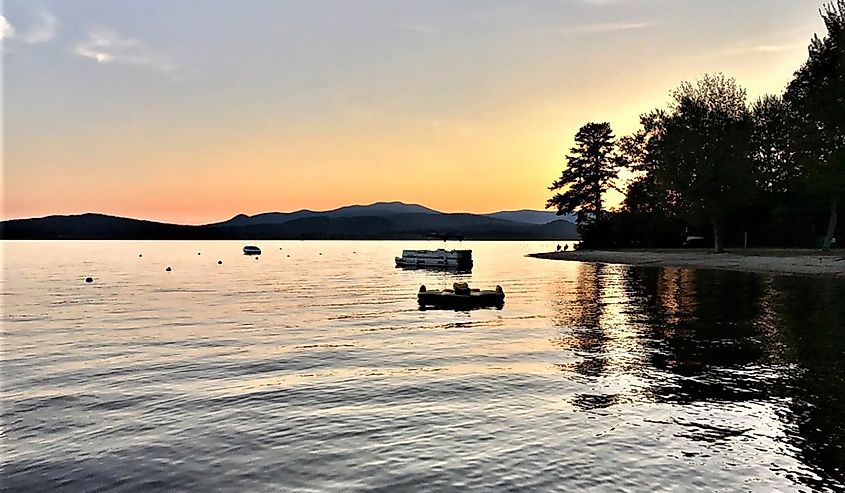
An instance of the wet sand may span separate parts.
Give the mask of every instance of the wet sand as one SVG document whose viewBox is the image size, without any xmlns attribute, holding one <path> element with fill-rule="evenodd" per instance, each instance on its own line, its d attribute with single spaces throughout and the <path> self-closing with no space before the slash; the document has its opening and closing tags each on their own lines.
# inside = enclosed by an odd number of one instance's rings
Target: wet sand
<svg viewBox="0 0 845 493">
<path fill-rule="evenodd" d="M 766 273 L 807 275 L 829 275 L 845 277 L 845 257 L 841 251 L 826 253 L 815 250 L 785 249 L 760 249 L 738 250 L 719 254 L 715 254 L 708 250 L 694 249 L 696 250 L 608 250 L 556 252 L 529 254 L 529 256 L 544 259 L 601 263 L 730 270 Z"/>
</svg>

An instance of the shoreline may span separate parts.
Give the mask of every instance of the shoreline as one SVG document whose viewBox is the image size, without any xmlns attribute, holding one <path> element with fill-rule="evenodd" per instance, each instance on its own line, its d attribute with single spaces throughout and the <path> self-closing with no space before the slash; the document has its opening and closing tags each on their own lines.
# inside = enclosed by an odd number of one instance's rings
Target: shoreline
<svg viewBox="0 0 845 493">
<path fill-rule="evenodd" d="M 725 270 L 772 274 L 804 275 L 845 277 L 845 259 L 841 252 L 825 253 L 815 250 L 793 249 L 753 249 L 732 251 L 720 254 L 715 254 L 708 250 L 699 249 L 691 250 L 591 250 L 560 252 L 533 253 L 526 256 L 540 259 L 643 266 Z"/>
</svg>

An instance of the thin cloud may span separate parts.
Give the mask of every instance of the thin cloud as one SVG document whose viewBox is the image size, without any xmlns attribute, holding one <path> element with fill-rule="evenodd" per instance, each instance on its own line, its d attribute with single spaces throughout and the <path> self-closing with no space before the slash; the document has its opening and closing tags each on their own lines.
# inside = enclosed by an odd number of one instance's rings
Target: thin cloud
<svg viewBox="0 0 845 493">
<path fill-rule="evenodd" d="M 763 55 L 806 50 L 809 43 L 807 33 L 812 32 L 815 26 L 811 25 L 804 25 L 769 33 L 762 36 L 758 36 L 736 41 L 690 57 L 694 59 L 704 59 L 759 54 Z"/>
<path fill-rule="evenodd" d="M 598 34 L 638 30 L 654 27 L 656 24 L 650 22 L 630 21 L 621 21 L 617 22 L 608 22 L 578 25 L 566 26 L 549 30 L 547 34 L 554 35 L 591 34 Z"/>
<path fill-rule="evenodd" d="M 625 3 L 634 3 L 635 0 L 584 0 L 584 3 L 589 4 L 587 5 L 602 6 L 613 5 Z"/>
<path fill-rule="evenodd" d="M 609 22 L 605 23 L 600 23 L 577 26 L 571 29 L 572 32 L 593 33 L 601 33 L 631 30 L 642 29 L 654 26 L 654 24 L 646 22 Z"/>
<path fill-rule="evenodd" d="M 436 35 L 437 31 L 434 27 L 426 25 L 418 24 L 414 24 L 410 25 L 401 25 L 395 26 L 395 29 L 414 33 L 426 36 L 431 36 Z"/>
<path fill-rule="evenodd" d="M 774 45 L 761 45 L 749 46 L 737 51 L 765 53 L 772 52 L 795 51 L 794 50 L 806 48 L 808 44 L 807 42 L 796 42 L 798 43 Z"/>
<path fill-rule="evenodd" d="M 383 114 L 375 108 L 365 105 L 353 100 L 345 93 L 338 90 L 334 89 L 327 92 L 328 98 L 332 108 L 339 114 L 343 115 L 348 118 L 356 120 L 375 121 L 383 118 Z"/>
<path fill-rule="evenodd" d="M 41 11 L 36 14 L 37 20 L 27 31 L 21 38 L 25 43 L 32 44 L 37 44 L 46 42 L 52 40 L 56 35 L 58 25 L 58 21 L 56 17 L 47 11 Z"/>
<path fill-rule="evenodd" d="M 139 40 L 122 37 L 110 30 L 101 29 L 89 33 L 89 38 L 75 46 L 74 51 L 77 55 L 94 60 L 101 64 L 108 64 L 112 63 L 132 65 L 145 67 L 164 72 L 174 71 L 177 67 L 172 61 L 155 53 Z"/>
<path fill-rule="evenodd" d="M 514 10 L 514 5 L 511 3 L 505 3 L 482 9 L 474 13 L 471 17 L 477 20 L 503 16 L 508 14 Z"/>
<path fill-rule="evenodd" d="M 5 39 L 9 39 L 14 37 L 15 31 L 13 27 L 7 20 L 4 16 L 0 15 L 0 40 Z"/>
<path fill-rule="evenodd" d="M 807 42 L 794 42 L 796 43 L 773 44 L 756 44 L 737 46 L 733 46 L 712 52 L 690 57 L 696 59 L 706 59 L 739 56 L 754 54 L 774 54 L 784 52 L 799 51 L 807 48 Z"/>
<path fill-rule="evenodd" d="M 758 55 L 775 54 L 787 52 L 799 52 L 807 49 L 808 43 L 806 39 L 803 35 L 797 36 L 794 34 L 795 30 L 777 32 L 762 38 L 750 39 L 745 40 L 724 46 L 688 57 L 692 59 L 707 59 L 729 57 L 738 57 L 757 54 Z"/>
</svg>

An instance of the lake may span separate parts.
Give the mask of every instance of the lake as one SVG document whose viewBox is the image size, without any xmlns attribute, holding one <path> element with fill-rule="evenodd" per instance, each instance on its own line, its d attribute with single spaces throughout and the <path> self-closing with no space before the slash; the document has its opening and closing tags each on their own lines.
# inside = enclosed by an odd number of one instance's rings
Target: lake
<svg viewBox="0 0 845 493">
<path fill-rule="evenodd" d="M 8 242 L 3 242 L 2 413 L 0 460 L 3 490 L 196 491 L 484 491 L 677 490 L 832 491 L 845 489 L 845 281 L 834 279 L 547 261 L 523 257 L 525 253 L 554 250 L 555 242 L 462 242 L 474 251 L 475 268 L 471 274 L 400 270 L 392 262 L 403 248 L 438 248 L 443 242 L 255 241 L 264 251 L 258 259 L 240 254 L 244 242 Z M 418 286 L 442 289 L 458 279 L 481 289 L 501 284 L 507 296 L 504 308 L 460 312 L 417 309 Z"/>
</svg>

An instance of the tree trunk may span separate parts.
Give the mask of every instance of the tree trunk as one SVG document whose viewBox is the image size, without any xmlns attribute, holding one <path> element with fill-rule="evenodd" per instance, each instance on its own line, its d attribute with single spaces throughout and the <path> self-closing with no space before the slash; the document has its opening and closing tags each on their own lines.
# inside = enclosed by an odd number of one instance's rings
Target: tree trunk
<svg viewBox="0 0 845 493">
<path fill-rule="evenodd" d="M 832 243 L 837 225 L 838 215 L 837 216 L 839 198 L 836 196 L 832 196 L 830 203 L 830 208 L 829 221 L 827 231 L 823 245 L 823 250 L 827 251 L 831 249 Z"/>
<path fill-rule="evenodd" d="M 721 225 L 719 221 L 715 219 L 712 219 L 713 230 L 714 242 L 714 253 L 718 254 L 724 252 Z"/>
</svg>

